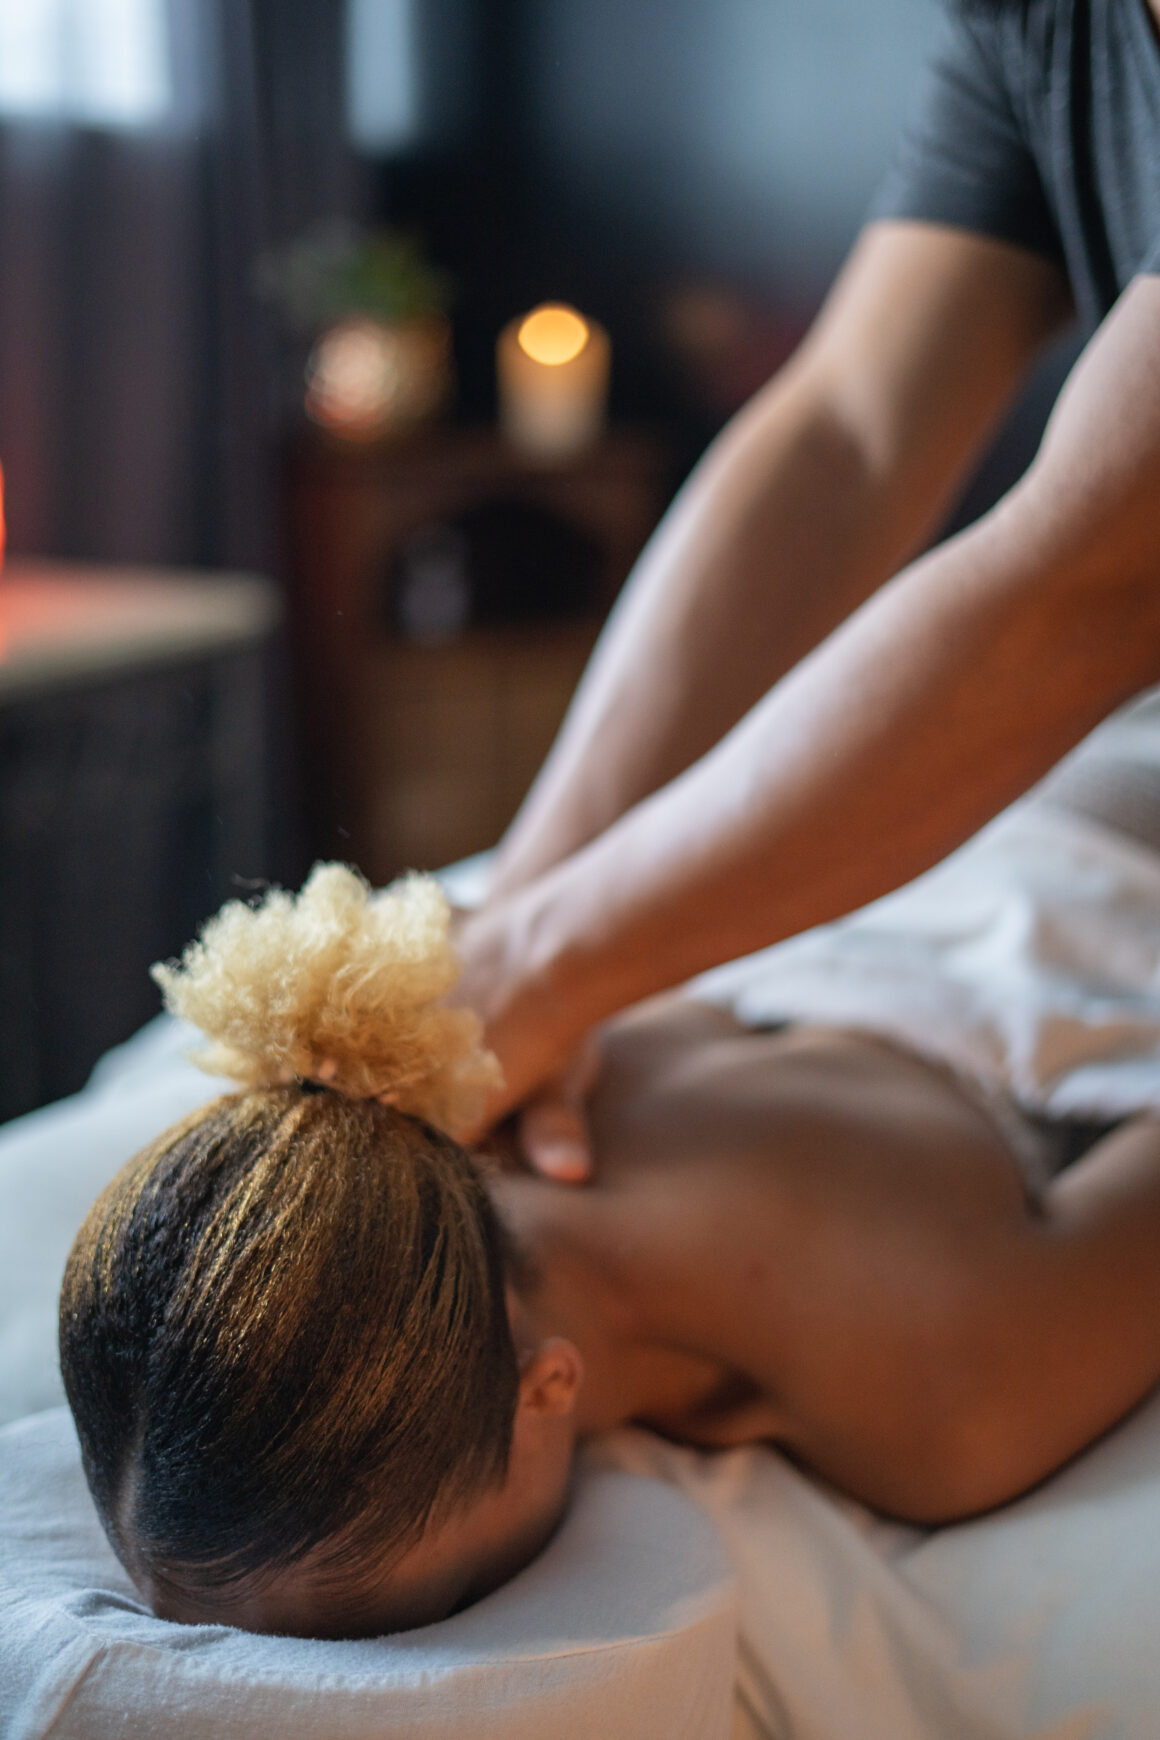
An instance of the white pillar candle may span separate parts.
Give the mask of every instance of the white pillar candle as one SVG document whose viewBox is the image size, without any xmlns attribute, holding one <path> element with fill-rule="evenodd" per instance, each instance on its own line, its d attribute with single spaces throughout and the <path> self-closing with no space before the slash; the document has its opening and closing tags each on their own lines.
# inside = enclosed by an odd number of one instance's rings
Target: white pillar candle
<svg viewBox="0 0 1160 1740">
<path fill-rule="evenodd" d="M 610 343 L 605 329 L 563 304 L 546 304 L 507 324 L 496 343 L 501 428 L 511 441 L 526 452 L 547 459 L 563 458 L 582 451 L 598 438 L 605 419 L 610 365 Z"/>
</svg>

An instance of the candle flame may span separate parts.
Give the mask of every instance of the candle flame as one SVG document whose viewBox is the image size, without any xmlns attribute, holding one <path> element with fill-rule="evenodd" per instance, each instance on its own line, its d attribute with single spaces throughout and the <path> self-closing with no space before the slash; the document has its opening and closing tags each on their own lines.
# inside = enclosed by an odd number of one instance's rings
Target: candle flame
<svg viewBox="0 0 1160 1740">
<path fill-rule="evenodd" d="M 532 311 L 521 323 L 518 333 L 518 341 L 522 349 L 535 361 L 550 366 L 558 366 L 572 361 L 586 346 L 589 336 L 589 326 L 574 309 L 563 304 L 545 304 Z"/>
</svg>

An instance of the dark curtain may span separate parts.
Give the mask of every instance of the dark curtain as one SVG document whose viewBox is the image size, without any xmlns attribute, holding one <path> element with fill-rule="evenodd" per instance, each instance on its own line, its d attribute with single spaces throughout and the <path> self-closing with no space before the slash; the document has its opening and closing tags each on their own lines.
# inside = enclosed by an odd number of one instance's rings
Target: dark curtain
<svg viewBox="0 0 1160 1740">
<path fill-rule="evenodd" d="M 0 124 L 0 455 L 6 471 L 10 545 L 12 553 L 269 569 L 276 551 L 276 451 L 285 405 L 285 362 L 272 313 L 254 296 L 254 264 L 261 251 L 349 207 L 351 183 L 342 116 L 342 8 L 340 0 L 168 0 L 175 69 L 175 112 L 159 127 L 130 133 L 23 119 Z"/>
<path fill-rule="evenodd" d="M 174 112 L 163 125 L 134 132 L 42 122 L 0 121 L 0 440 L 13 554 L 273 571 L 277 547 L 277 464 L 290 384 L 275 317 L 254 295 L 255 260 L 265 249 L 347 208 L 349 181 L 342 112 L 342 5 L 325 0 L 168 0 L 176 77 Z M 51 696 L 7 696 L 0 712 L 0 1120 L 79 1087 L 96 1057 L 156 1011 L 148 962 L 179 950 L 203 919 L 250 877 L 285 879 L 294 844 L 286 758 L 284 673 L 278 649 L 268 643 Z"/>
</svg>

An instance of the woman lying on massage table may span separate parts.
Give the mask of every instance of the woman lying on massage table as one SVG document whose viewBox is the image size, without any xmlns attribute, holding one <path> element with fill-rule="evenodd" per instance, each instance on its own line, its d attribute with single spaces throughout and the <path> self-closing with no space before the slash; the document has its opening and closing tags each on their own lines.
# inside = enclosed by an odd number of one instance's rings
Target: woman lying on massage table
<svg viewBox="0 0 1160 1740">
<path fill-rule="evenodd" d="M 208 1061 L 249 1084 L 178 1124 L 127 1166 L 95 1205 L 70 1255 L 61 1304 L 62 1364 L 94 1499 L 117 1554 L 160 1617 L 316 1636 L 374 1634 L 433 1621 L 474 1600 L 520 1568 L 549 1537 L 564 1507 L 575 1439 L 631 1419 L 701 1446 L 767 1440 L 856 1497 L 899 1517 L 938 1522 L 998 1505 L 1043 1478 L 1117 1421 L 1160 1376 L 1160 1123 L 1144 1117 L 1120 1125 L 1036 1193 L 1020 1171 L 1021 1133 L 943 1071 L 878 1041 L 826 1030 L 742 1031 L 722 1012 L 669 1001 L 641 1009 L 612 1027 L 591 1112 L 598 1166 L 591 1189 L 564 1191 L 502 1160 L 482 1169 L 414 1112 L 449 1126 L 469 1120 L 489 1073 L 469 1016 L 437 1002 L 453 974 L 441 895 L 424 881 L 371 899 L 349 871 L 322 868 L 296 902 L 275 894 L 259 910 L 231 906 L 166 981 L 171 1003 L 219 1042 Z"/>
</svg>

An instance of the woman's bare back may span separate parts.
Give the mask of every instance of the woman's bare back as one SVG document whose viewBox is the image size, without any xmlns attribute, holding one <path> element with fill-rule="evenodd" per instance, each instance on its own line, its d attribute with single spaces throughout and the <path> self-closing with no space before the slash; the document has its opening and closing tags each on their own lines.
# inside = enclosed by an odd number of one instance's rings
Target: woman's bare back
<svg viewBox="0 0 1160 1740">
<path fill-rule="evenodd" d="M 720 1012 L 668 998 L 619 1022 L 608 1035 L 604 1068 L 591 1108 L 598 1181 L 581 1191 L 521 1178 L 500 1187 L 505 1208 L 542 1266 L 541 1312 L 587 1351 L 591 1374 L 588 1423 L 594 1429 L 628 1417 L 701 1445 L 771 1440 L 855 1495 L 896 1514 L 930 1521 L 986 1508 L 1035 1483 L 1111 1424 L 1160 1376 L 1160 1132 L 1145 1119 L 1109 1138 L 1037 1201 L 1030 1198 L 1009 1138 L 981 1104 L 947 1073 L 871 1037 L 816 1029 L 750 1034 Z"/>
</svg>

